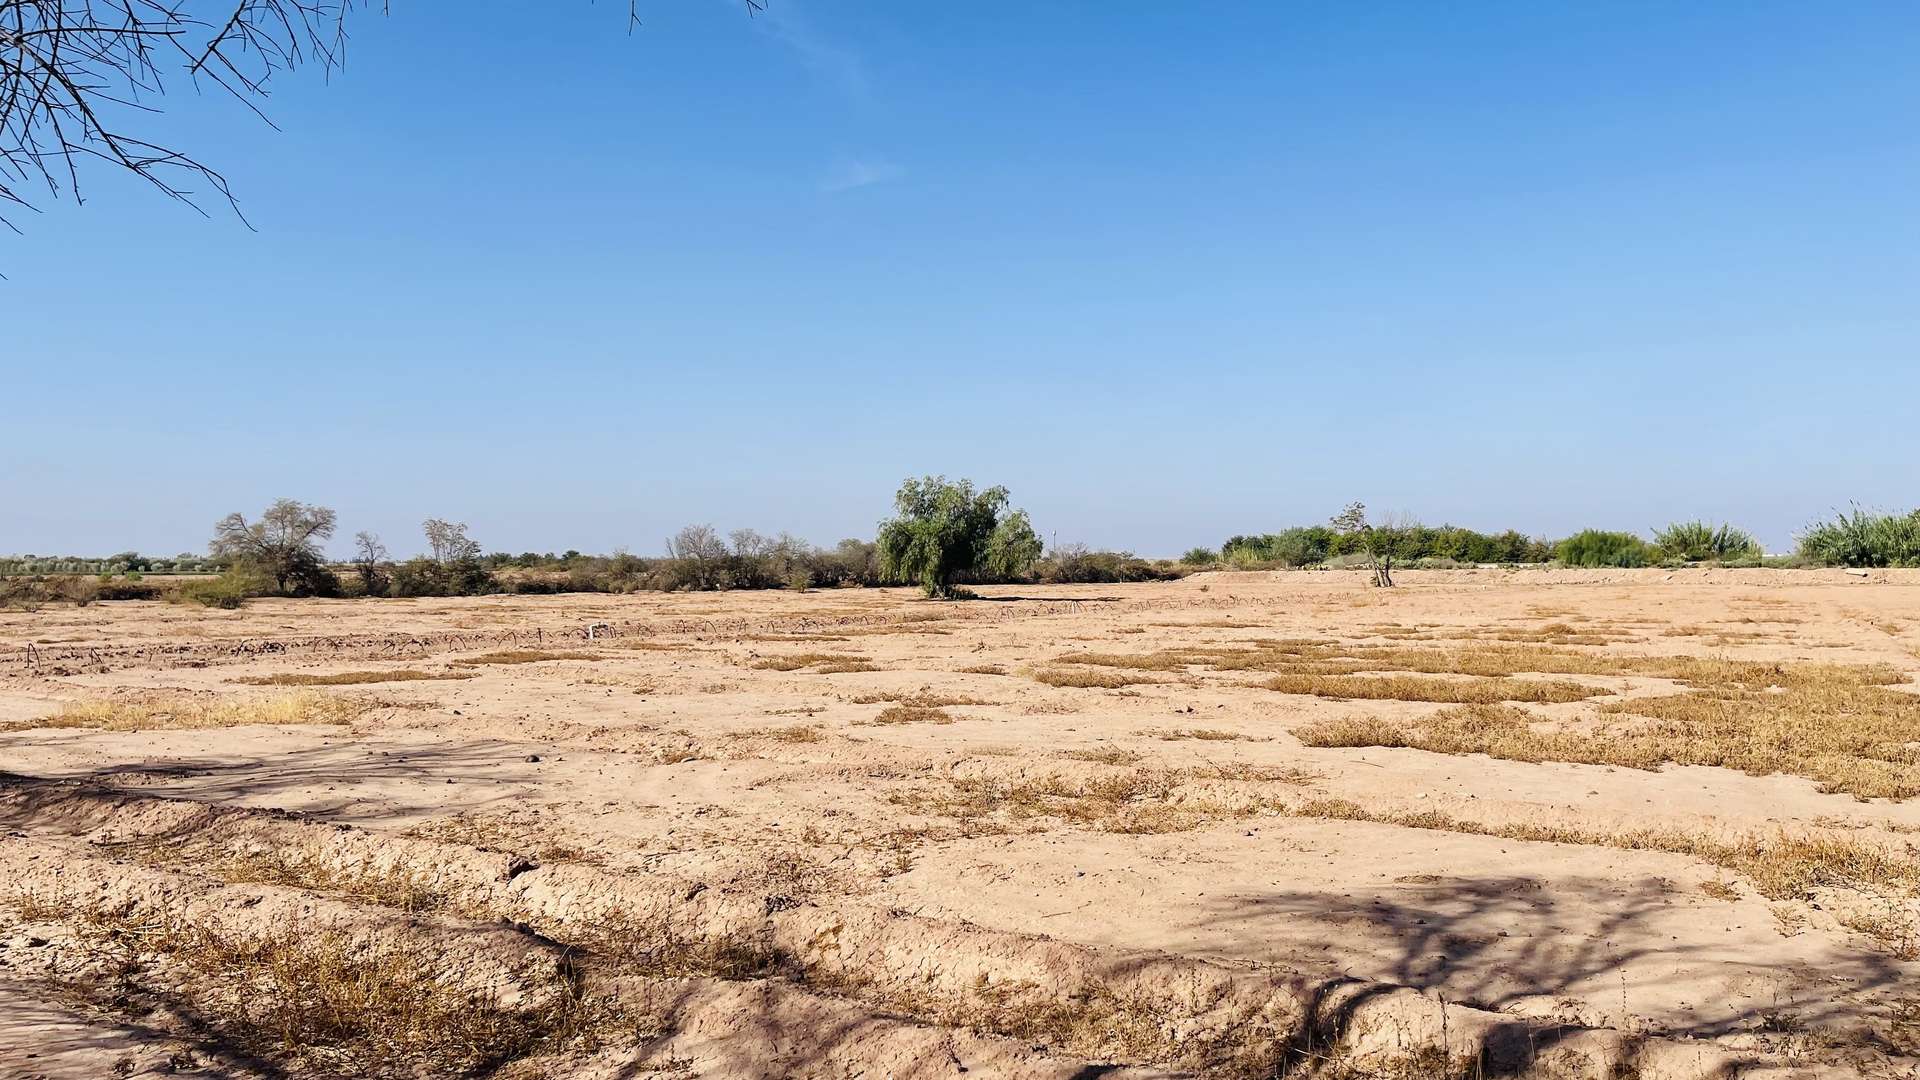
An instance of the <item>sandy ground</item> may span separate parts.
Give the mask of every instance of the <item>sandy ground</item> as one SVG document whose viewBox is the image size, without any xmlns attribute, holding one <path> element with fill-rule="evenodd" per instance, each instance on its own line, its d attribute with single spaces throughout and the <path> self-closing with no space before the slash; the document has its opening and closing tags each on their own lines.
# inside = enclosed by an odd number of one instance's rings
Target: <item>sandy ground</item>
<svg viewBox="0 0 1920 1080">
<path fill-rule="evenodd" d="M 911 1075 L 1227 1075 L 1216 1036 L 1253 1016 L 1221 1012 L 1243 988 L 1279 1047 L 1259 1070 L 1314 1068 L 1313 1029 L 1346 1067 L 1401 1068 L 1384 1051 L 1467 1053 L 1482 1073 L 1559 1073 L 1491 1046 L 1510 1027 L 1579 1051 L 1552 1068 L 1638 1068 L 1643 1075 L 1920 1075 L 1909 1058 L 1920 972 L 1912 951 L 1849 928 L 1818 895 L 1779 899 L 1702 857 L 1607 844 L 1542 842 L 1303 813 L 1312 800 L 1348 800 L 1377 817 L 1433 812 L 1486 825 L 1563 825 L 1592 834 L 1663 828 L 1716 838 L 1815 832 L 1868 839 L 1907 859 L 1920 857 L 1920 801 L 1861 800 L 1800 777 L 1694 766 L 1647 770 L 1370 747 L 1308 748 L 1294 730 L 1354 713 L 1407 717 L 1443 707 L 1426 701 L 1346 700 L 1261 689 L 1259 673 L 1196 668 L 1134 672 L 1150 681 L 1115 687 L 1046 685 L 1036 673 L 1098 670 L 1059 658 L 1282 640 L 1456 648 L 1490 633 L 1600 629 L 1610 640 L 1562 647 L 1592 654 L 1703 655 L 1792 663 L 1880 664 L 1920 676 L 1920 573 L 1697 571 L 1408 572 L 1391 592 L 1344 573 L 1202 574 L 1176 583 L 987 589 L 979 602 L 934 604 L 903 590 L 362 601 L 257 601 L 233 613 L 137 602 L 0 614 L 0 819 L 0 875 L 71 907 L 85 897 L 187 912 L 220 890 L 255 889 L 223 909 L 373 912 L 382 905 L 328 880 L 238 881 L 200 856 L 154 859 L 153 841 L 190 848 L 218 808 L 220 840 L 316 855 L 351 842 L 361 857 L 420 866 L 536 927 L 597 919 L 590 897 L 682 895 L 694 935 L 724 924 L 794 941 L 788 970 L 745 979 L 673 971 L 684 991 L 651 1040 L 547 1053 L 550 1075 Z M 146 1075 L 191 1064 L 208 1075 L 319 1075 L 348 1069 L 250 1040 L 181 980 L 101 971 L 96 936 L 44 902 L 0 925 L 0 1076 Z M 296 692 L 340 695 L 364 707 L 351 723 L 111 730 L 35 725 L 70 702 L 265 699 Z M 1003 984 L 1092 1011 L 1203 981 L 1150 1037 L 1028 1024 L 983 1005 L 980 987 Z M 294 690 L 241 684 L 243 678 L 400 670 L 465 677 Z M 1578 677 L 1610 698 L 1672 692 L 1673 682 L 1636 674 Z M 1315 1010 L 1354 986 L 1395 1008 L 1351 1007 L 1333 1030 Z M 1100 784 L 1146 776 L 1162 786 L 1099 803 Z M 501 650 L 562 652 L 570 658 L 462 665 Z M 1414 1001 L 1431 1004 L 1447 1030 L 1430 1033 Z M 144 837 L 143 859 L 113 846 Z M 161 984 L 181 1000 L 156 1011 Z"/>
</svg>

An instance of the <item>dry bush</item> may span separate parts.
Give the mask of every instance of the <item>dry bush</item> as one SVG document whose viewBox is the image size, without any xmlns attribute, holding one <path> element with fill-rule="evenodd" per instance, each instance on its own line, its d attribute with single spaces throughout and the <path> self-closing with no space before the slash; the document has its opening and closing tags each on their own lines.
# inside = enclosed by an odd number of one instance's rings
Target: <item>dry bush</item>
<svg viewBox="0 0 1920 1080">
<path fill-rule="evenodd" d="M 1181 791 L 1182 774 L 1164 769 L 1138 768 L 1089 778 L 1048 776 L 1015 779 L 969 778 L 950 780 L 942 790 L 895 793 L 888 800 L 910 812 L 965 821 L 976 833 L 1003 831 L 1007 824 L 1051 821 L 1122 834 L 1153 834 L 1188 831 L 1217 821 L 1259 814 L 1278 805 L 1260 794 L 1237 797 L 1206 797 Z"/>
<path fill-rule="evenodd" d="M 352 699 L 312 693 L 302 693 L 270 698 L 245 698 L 207 701 L 192 699 L 148 701 L 93 700 L 66 704 L 58 713 L 40 719 L 0 724 L 0 732 L 43 728 L 79 728 L 120 731 L 212 729 L 251 725 L 346 725 L 366 712 L 367 704 Z"/>
<path fill-rule="evenodd" d="M 433 819 L 410 827 L 402 832 L 403 836 L 499 853 L 533 855 L 542 865 L 562 862 L 575 862 L 597 865 L 605 861 L 599 853 L 584 849 L 549 826 L 514 820 L 511 812 L 488 814 L 461 812 L 448 817 Z M 422 884 L 430 890 L 434 884 L 429 880 Z"/>
<path fill-rule="evenodd" d="M 985 664 L 965 667 L 957 669 L 958 673 L 1002 676 L 1007 674 L 1006 670 L 1002 665 L 994 664 Z"/>
<path fill-rule="evenodd" d="M 862 722 L 865 725 L 892 725 L 925 723 L 941 725 L 947 725 L 955 722 L 955 717 L 939 708 L 913 705 L 895 705 L 883 710 L 871 720 Z"/>
<path fill-rule="evenodd" d="M 818 725 L 804 724 L 782 727 L 753 728 L 732 733 L 731 738 L 742 740 L 762 739 L 774 742 L 789 744 L 815 743 L 827 740 L 827 736 Z"/>
<path fill-rule="evenodd" d="M 880 692 L 858 695 L 848 700 L 855 704 L 895 703 L 902 705 L 929 708 L 939 708 L 955 706 L 989 706 L 997 703 L 963 695 L 939 694 L 925 691 L 915 692 Z"/>
<path fill-rule="evenodd" d="M 1133 765 L 1144 759 L 1145 755 L 1139 752 L 1113 746 L 1103 746 L 1095 748 L 1067 750 L 1059 752 L 1059 756 L 1070 759 L 1118 766 Z"/>
<path fill-rule="evenodd" d="M 450 894 L 435 883 L 428 872 L 392 865 L 381 866 L 371 862 L 343 866 L 331 864 L 301 852 L 282 849 L 265 849 L 192 856 L 197 869 L 209 872 L 229 883 L 255 883 L 279 885 L 324 892 L 411 913 L 443 911 L 451 906 Z M 189 856 L 178 845 L 150 846 L 141 853 L 142 861 L 152 865 L 169 865 Z"/>
<path fill-rule="evenodd" d="M 272 675 L 238 678 L 230 681 L 240 684 L 262 686 L 334 686 L 389 682 L 439 680 L 462 680 L 476 677 L 474 673 L 462 672 L 434 672 L 412 669 L 388 671 L 362 671 L 319 675 L 299 673 L 284 673 Z"/>
<path fill-rule="evenodd" d="M 1065 688 L 1089 688 L 1116 689 L 1136 685 L 1159 683 L 1163 680 L 1146 677 L 1124 675 L 1116 672 L 1077 670 L 1042 669 L 1032 673 L 1031 678 L 1046 685 Z"/>
<path fill-rule="evenodd" d="M 779 656 L 763 657 L 747 665 L 755 669 L 788 672 L 799 671 L 806 668 L 815 668 L 814 673 L 835 673 L 879 670 L 872 663 L 870 657 L 836 653 L 800 653 Z"/>
<path fill-rule="evenodd" d="M 1254 783 L 1281 783 L 1299 785 L 1309 785 L 1325 778 L 1322 774 L 1290 766 L 1262 766 L 1244 762 L 1214 762 L 1185 768 L 1181 770 L 1183 776 L 1201 780 L 1219 780 Z"/>
<path fill-rule="evenodd" d="M 1351 699 L 1463 703 L 1492 703 L 1510 701 L 1549 702 L 1572 702 L 1612 692 L 1603 688 L 1567 682 L 1526 680 L 1510 678 L 1474 678 L 1459 680 L 1403 675 L 1329 675 L 1289 674 L 1276 676 L 1260 684 L 1262 688 L 1288 694 Z"/>
<path fill-rule="evenodd" d="M 475 657 L 455 659 L 453 663 L 465 665 L 513 665 L 566 660 L 585 660 L 589 661 L 609 659 L 603 654 L 579 651 L 505 650 L 483 654 Z"/>
<path fill-rule="evenodd" d="M 1263 738 L 1219 729 L 1191 728 L 1189 729 L 1149 729 L 1136 733 L 1143 737 L 1150 737 L 1165 741 L 1193 740 L 1202 741 L 1271 741 Z"/>
<path fill-rule="evenodd" d="M 164 920 L 142 922 L 98 911 L 81 915 L 89 932 L 113 939 L 141 956 L 165 959 L 194 973 L 190 993 L 197 1017 L 255 1053 L 280 1051 L 331 1073 L 372 1076 L 478 1074 L 580 1035 L 596 1020 L 594 1005 L 556 968 L 534 999 L 509 1006 L 493 994 L 470 990 L 445 977 L 456 959 L 421 943 L 367 940 L 330 926 L 293 926 L 257 933 Z"/>
<path fill-rule="evenodd" d="M 1717 879 L 1713 879 L 1702 882 L 1699 886 L 1700 891 L 1704 894 L 1713 898 L 1730 902 L 1739 900 L 1741 895 L 1737 888 L 1725 881 Z"/>
</svg>

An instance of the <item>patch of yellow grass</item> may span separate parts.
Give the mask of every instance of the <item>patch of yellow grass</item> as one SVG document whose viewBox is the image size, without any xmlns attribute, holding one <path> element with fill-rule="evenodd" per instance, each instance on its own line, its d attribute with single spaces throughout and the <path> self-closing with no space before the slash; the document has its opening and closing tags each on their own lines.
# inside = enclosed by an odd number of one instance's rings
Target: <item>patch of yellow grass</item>
<svg viewBox="0 0 1920 1080">
<path fill-rule="evenodd" d="M 1790 687 L 1767 690 L 1733 688 L 1612 701 L 1600 707 L 1601 722 L 1582 726 L 1553 725 L 1524 709 L 1482 703 L 1414 718 L 1343 717 L 1304 726 L 1294 732 L 1306 745 L 1407 747 L 1451 754 L 1477 753 L 1522 762 L 1552 761 L 1651 769 L 1670 764 L 1731 768 L 1752 775 L 1792 774 L 1814 780 L 1827 792 L 1845 792 L 1860 798 L 1906 799 L 1920 794 L 1920 696 L 1837 676 L 1824 682 L 1795 677 Z"/>
<path fill-rule="evenodd" d="M 1283 674 L 1261 683 L 1260 687 L 1282 693 L 1333 698 L 1458 703 L 1490 703 L 1510 701 L 1547 702 L 1569 702 L 1612 693 L 1604 688 L 1560 681 L 1542 681 L 1507 678 L 1472 678 L 1459 680 L 1407 675 L 1341 675 Z"/>
<path fill-rule="evenodd" d="M 239 678 L 230 681 L 240 684 L 262 686 L 334 686 L 389 682 L 440 680 L 462 680 L 476 677 L 474 673 L 462 672 L 433 672 L 413 669 L 386 671 L 360 671 L 319 675 L 300 673 L 283 673 L 274 675 Z"/>
<path fill-rule="evenodd" d="M 789 672 L 815 667 L 815 673 L 832 673 L 850 671 L 867 671 L 876 670 L 869 657 L 835 653 L 800 653 L 766 657 L 751 662 L 749 666 L 756 669 Z"/>
<path fill-rule="evenodd" d="M 1115 689 L 1136 685 L 1157 683 L 1162 681 L 1151 677 L 1126 675 L 1117 672 L 1078 670 L 1043 669 L 1032 672 L 1031 678 L 1046 685 L 1065 688 L 1092 688 Z"/>
<path fill-rule="evenodd" d="M 1259 737 L 1220 729 L 1198 728 L 1187 729 L 1150 729 L 1137 733 L 1142 736 L 1155 738 L 1164 741 L 1192 740 L 1203 741 L 1270 741 Z"/>
<path fill-rule="evenodd" d="M 929 708 L 938 708 L 954 706 L 988 706 L 996 703 L 964 695 L 943 694 L 924 691 L 916 692 L 881 692 L 858 695 L 848 700 L 855 704 L 893 703 L 902 705 Z"/>
<path fill-rule="evenodd" d="M 1185 779 L 1305 782 L 1309 775 L 1297 771 L 1228 764 L 1183 771 L 1141 767 L 1086 778 L 1054 775 L 1008 779 L 972 777 L 950 780 L 943 789 L 896 793 L 888 799 L 909 812 L 959 819 L 975 833 L 1005 832 L 1012 824 L 1050 821 L 1121 834 L 1155 834 L 1188 831 L 1219 821 L 1247 817 L 1284 806 L 1263 793 L 1183 790 Z"/>
<path fill-rule="evenodd" d="M 818 725 L 804 724 L 782 727 L 775 727 L 748 729 L 733 733 L 730 737 L 743 740 L 760 739 L 789 744 L 812 743 L 825 741 L 827 736 Z"/>
<path fill-rule="evenodd" d="M 891 725 L 924 723 L 942 725 L 955 723 L 955 717 L 940 708 L 914 705 L 895 705 L 883 710 L 871 720 L 863 722 L 867 725 Z"/>
<path fill-rule="evenodd" d="M 984 664 L 965 667 L 956 670 L 960 673 L 1002 676 L 1008 674 L 1002 665 L 994 664 Z"/>
<path fill-rule="evenodd" d="M 510 650 L 504 650 L 467 658 L 455 659 L 453 663 L 465 665 L 513 665 L 566 660 L 601 660 L 609 658 L 602 654 L 580 651 Z"/>
<path fill-rule="evenodd" d="M 0 725 L 0 732 L 42 728 L 81 728 L 116 731 L 213 729 L 252 725 L 346 725 L 366 711 L 366 704 L 350 699 L 310 692 L 267 698 L 256 697 L 213 700 L 189 699 L 149 701 L 92 700 L 68 704 L 52 716 Z"/>
<path fill-rule="evenodd" d="M 1067 750 L 1059 752 L 1059 756 L 1070 759 L 1119 766 L 1135 764 L 1144 759 L 1145 755 L 1138 752 L 1114 746 L 1100 746 L 1102 747 Z"/>
</svg>

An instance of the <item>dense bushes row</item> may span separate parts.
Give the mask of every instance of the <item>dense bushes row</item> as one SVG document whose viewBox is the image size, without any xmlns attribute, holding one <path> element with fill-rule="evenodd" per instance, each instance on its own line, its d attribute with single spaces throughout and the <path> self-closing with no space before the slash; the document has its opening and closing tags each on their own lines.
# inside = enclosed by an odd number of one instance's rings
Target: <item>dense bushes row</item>
<svg viewBox="0 0 1920 1080">
<path fill-rule="evenodd" d="M 1513 530 L 1491 535 L 1453 526 L 1428 527 L 1417 524 L 1374 528 L 1371 535 L 1396 562 L 1415 566 L 1446 567 L 1482 564 L 1539 564 L 1552 562 L 1579 567 L 1629 567 L 1711 561 L 1723 563 L 1759 562 L 1763 552 L 1751 535 L 1727 525 L 1714 526 L 1703 522 L 1683 522 L 1656 531 L 1651 543 L 1632 533 L 1588 529 L 1554 543 Z M 1311 567 L 1339 568 L 1364 562 L 1362 534 L 1321 526 L 1303 526 L 1269 534 L 1231 537 L 1218 553 L 1198 547 L 1181 558 L 1187 565 L 1223 564 L 1232 568 Z"/>
<path fill-rule="evenodd" d="M 1553 557 L 1551 547 L 1544 540 L 1531 539 L 1513 530 L 1491 535 L 1453 526 L 1434 527 L 1412 525 L 1391 530 L 1392 555 L 1399 561 L 1448 560 L 1463 564 L 1545 562 Z M 1234 567 L 1278 566 L 1295 568 L 1322 565 L 1330 560 L 1362 553 L 1362 537 L 1352 532 L 1342 533 L 1328 526 L 1316 525 L 1291 528 L 1272 534 L 1232 537 L 1222 546 L 1220 561 Z M 1203 549 L 1198 549 L 1182 559 L 1192 563 Z"/>
<path fill-rule="evenodd" d="M 1851 512 L 1838 514 L 1834 520 L 1813 525 L 1799 537 L 1799 552 L 1809 560 L 1825 564 L 1858 567 L 1879 567 L 1920 566 L 1920 510 L 1905 514 L 1867 513 L 1856 506 Z"/>
<path fill-rule="evenodd" d="M 226 567 L 227 560 L 186 554 L 172 557 L 145 556 L 132 551 L 101 558 L 70 556 L 26 555 L 0 558 L 0 576 L 24 575 L 31 576 L 73 575 L 174 574 L 215 573 Z"/>
</svg>

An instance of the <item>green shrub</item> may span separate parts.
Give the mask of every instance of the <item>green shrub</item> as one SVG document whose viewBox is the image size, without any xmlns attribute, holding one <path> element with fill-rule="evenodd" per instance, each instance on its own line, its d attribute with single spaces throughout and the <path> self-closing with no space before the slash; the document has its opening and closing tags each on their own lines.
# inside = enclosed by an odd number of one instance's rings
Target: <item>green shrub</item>
<svg viewBox="0 0 1920 1080">
<path fill-rule="evenodd" d="M 180 602 L 196 603 L 206 607 L 225 609 L 237 609 L 249 598 L 275 594 L 277 590 L 275 580 L 255 567 L 243 565 L 229 570 L 212 579 L 198 580 L 186 583 L 173 596 Z"/>
<path fill-rule="evenodd" d="M 1176 564 L 1156 564 L 1127 552 L 1089 551 L 1084 545 L 1072 544 L 1059 546 L 1033 567 L 1031 577 L 1036 583 L 1057 584 L 1113 583 L 1179 579 L 1185 574 Z"/>
<path fill-rule="evenodd" d="M 1688 562 L 1758 559 L 1763 553 L 1759 544 L 1749 533 L 1726 524 L 1715 527 L 1703 521 L 1678 522 L 1655 532 L 1654 545 L 1662 557 Z"/>
<path fill-rule="evenodd" d="M 393 567 L 390 576 L 390 594 L 403 597 L 486 595 L 500 591 L 499 584 L 478 558 L 460 558 L 448 564 L 425 556 L 410 559 Z"/>
<path fill-rule="evenodd" d="M 1635 534 L 1588 529 L 1559 542 L 1555 549 L 1555 557 L 1567 567 L 1609 568 L 1644 567 L 1651 561 L 1652 549 Z"/>
<path fill-rule="evenodd" d="M 928 596 L 957 597 L 956 583 L 966 576 L 976 575 L 1003 580 L 1022 576 L 1040 555 L 1041 545 L 1024 511 L 1008 511 L 1008 491 L 1000 486 L 976 493 L 970 481 L 948 482 L 942 476 L 906 480 L 895 495 L 897 517 L 882 523 L 877 542 L 881 575 L 889 579 L 916 582 Z"/>
<path fill-rule="evenodd" d="M 1904 515 L 1871 513 L 1856 507 L 1849 513 L 1839 513 L 1833 521 L 1812 524 L 1799 538 L 1799 552 L 1801 556 L 1824 565 L 1863 567 L 1920 566 L 1920 510 Z"/>
<path fill-rule="evenodd" d="M 1178 561 L 1189 566 L 1206 566 L 1211 565 L 1219 561 L 1219 554 L 1212 549 L 1201 547 L 1194 547 L 1183 554 Z"/>
</svg>

